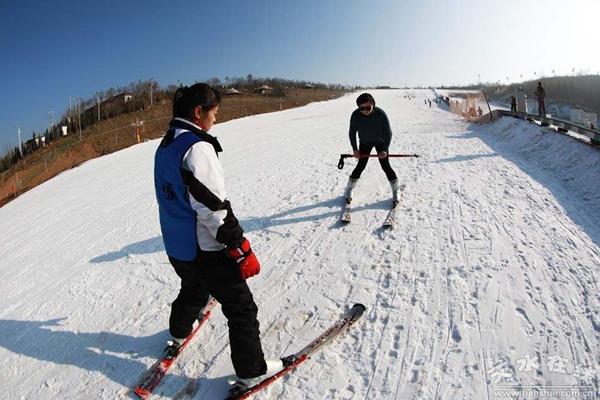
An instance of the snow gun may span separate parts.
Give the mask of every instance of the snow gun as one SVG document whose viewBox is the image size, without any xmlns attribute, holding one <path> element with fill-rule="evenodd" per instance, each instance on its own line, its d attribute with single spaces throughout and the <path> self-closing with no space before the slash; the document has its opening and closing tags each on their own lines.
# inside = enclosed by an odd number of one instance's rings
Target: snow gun
<svg viewBox="0 0 600 400">
<path fill-rule="evenodd" d="M 347 158 L 362 158 L 379 157 L 378 154 L 362 154 L 357 157 L 356 157 L 352 154 L 341 154 L 340 157 L 338 164 L 338 169 L 343 169 L 344 165 L 344 159 Z M 387 157 L 393 157 L 404 158 L 413 157 L 417 158 L 420 156 L 416 154 L 388 154 Z"/>
</svg>

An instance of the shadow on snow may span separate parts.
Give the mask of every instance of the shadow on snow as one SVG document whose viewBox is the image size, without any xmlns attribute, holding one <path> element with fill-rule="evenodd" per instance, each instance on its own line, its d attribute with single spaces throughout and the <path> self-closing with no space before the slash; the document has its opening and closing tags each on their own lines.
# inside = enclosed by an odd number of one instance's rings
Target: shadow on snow
<svg viewBox="0 0 600 400">
<path fill-rule="evenodd" d="M 109 332 L 72 332 L 61 329 L 60 322 L 67 318 L 60 318 L 46 321 L 0 320 L 0 346 L 14 353 L 42 361 L 53 363 L 52 367 L 39 365 L 47 372 L 49 368 L 57 369 L 64 365 L 71 365 L 86 371 L 97 372 L 111 380 L 127 388 L 133 388 L 141 376 L 150 366 L 139 360 L 148 357 L 154 362 L 162 354 L 161 350 L 169 337 L 167 330 L 148 336 L 142 337 L 135 337 Z M 168 379 L 182 381 L 168 387 L 178 387 L 187 380 L 184 376 L 171 375 Z M 85 374 L 86 379 L 90 379 L 90 385 L 96 379 Z"/>
<path fill-rule="evenodd" d="M 258 217 L 253 217 L 239 221 L 245 232 L 251 232 L 263 230 L 268 230 L 275 227 L 305 222 L 312 222 L 335 217 L 335 221 L 330 229 L 344 226 L 338 222 L 341 215 L 344 199 L 341 195 L 340 197 L 327 200 L 317 203 L 303 205 L 268 216 Z M 122 258 L 125 258 L 132 254 L 138 255 L 155 253 L 164 251 L 164 245 L 162 236 L 157 236 L 152 238 L 130 244 L 117 251 L 111 252 L 91 259 L 92 263 L 112 262 Z M 381 200 L 374 203 L 359 206 L 351 208 L 353 213 L 359 212 L 363 210 L 389 210 L 390 200 Z"/>
</svg>

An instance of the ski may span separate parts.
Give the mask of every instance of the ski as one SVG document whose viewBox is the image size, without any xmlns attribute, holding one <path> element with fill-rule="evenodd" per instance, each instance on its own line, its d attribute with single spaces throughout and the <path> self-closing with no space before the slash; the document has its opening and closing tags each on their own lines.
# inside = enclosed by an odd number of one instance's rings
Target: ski
<svg viewBox="0 0 600 400">
<path fill-rule="evenodd" d="M 400 202 L 402 199 L 402 194 L 405 188 L 405 185 L 401 185 L 399 189 L 399 192 L 400 196 L 398 196 L 398 201 L 393 201 L 391 205 L 391 207 L 383 223 L 382 228 L 385 229 L 390 229 L 394 227 L 396 216 L 397 211 L 400 207 Z"/>
<path fill-rule="evenodd" d="M 383 228 L 388 229 L 393 228 L 395 222 L 396 214 L 396 213 L 398 209 L 398 204 L 394 205 L 392 205 L 392 206 L 382 225 Z"/>
<path fill-rule="evenodd" d="M 212 297 L 211 298 L 203 310 L 197 324 L 182 344 L 179 352 L 176 357 L 170 358 L 164 357 L 155 362 L 155 363 L 142 377 L 133 392 L 141 399 L 148 399 L 152 394 L 154 390 L 159 384 L 179 355 L 189 343 L 210 316 L 213 308 L 219 303 Z"/>
<path fill-rule="evenodd" d="M 319 336 L 301 350 L 296 353 L 284 358 L 284 368 L 274 375 L 267 378 L 252 387 L 248 387 L 237 385 L 232 388 L 229 396 L 225 400 L 240 400 L 245 399 L 262 390 L 275 381 L 296 369 L 302 363 L 307 360 L 316 352 L 350 329 L 354 324 L 364 313 L 366 309 L 364 305 L 360 304 L 355 304 L 344 316 Z"/>
<path fill-rule="evenodd" d="M 345 202 L 344 205 L 341 218 L 340 221 L 343 223 L 350 223 L 351 221 L 351 205 L 349 202 Z"/>
</svg>

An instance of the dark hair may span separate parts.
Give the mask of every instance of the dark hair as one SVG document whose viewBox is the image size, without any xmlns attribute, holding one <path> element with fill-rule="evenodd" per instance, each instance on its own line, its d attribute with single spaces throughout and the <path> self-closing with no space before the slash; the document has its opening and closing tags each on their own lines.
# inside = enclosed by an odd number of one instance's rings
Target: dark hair
<svg viewBox="0 0 600 400">
<path fill-rule="evenodd" d="M 204 83 L 198 83 L 189 87 L 185 86 L 179 87 L 175 93 L 173 99 L 173 117 L 187 118 L 192 116 L 195 108 L 199 106 L 204 110 L 209 110 L 220 104 L 221 98 L 219 92 L 208 85 Z"/>
<path fill-rule="evenodd" d="M 362 93 L 356 100 L 357 106 L 361 106 L 359 105 L 367 102 L 371 102 L 375 107 L 375 101 L 372 95 L 368 93 Z"/>
</svg>

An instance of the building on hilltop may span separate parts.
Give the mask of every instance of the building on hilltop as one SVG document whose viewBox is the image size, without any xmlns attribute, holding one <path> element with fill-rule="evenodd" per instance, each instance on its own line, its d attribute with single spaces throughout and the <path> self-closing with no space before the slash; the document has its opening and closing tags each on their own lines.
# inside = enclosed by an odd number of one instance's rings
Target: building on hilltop
<svg viewBox="0 0 600 400">
<path fill-rule="evenodd" d="M 262 85 L 254 90 L 255 93 L 264 94 L 268 94 L 272 92 L 273 90 L 273 88 L 265 84 Z"/>
</svg>

